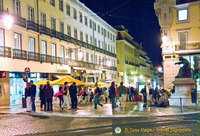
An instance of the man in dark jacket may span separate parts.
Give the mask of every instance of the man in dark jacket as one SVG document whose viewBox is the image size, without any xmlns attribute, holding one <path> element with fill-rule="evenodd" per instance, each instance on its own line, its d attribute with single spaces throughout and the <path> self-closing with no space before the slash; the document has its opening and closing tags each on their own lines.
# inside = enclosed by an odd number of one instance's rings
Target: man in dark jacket
<svg viewBox="0 0 200 136">
<path fill-rule="evenodd" d="M 101 106 L 103 109 L 103 105 L 100 103 L 99 102 L 99 97 L 101 94 L 101 92 L 100 87 L 99 89 L 97 82 L 95 85 L 96 89 L 95 87 L 95 91 L 94 94 L 95 92 L 94 97 L 94 109 L 96 112 L 97 108 L 97 104 Z"/>
<path fill-rule="evenodd" d="M 51 111 L 49 110 L 53 111 L 53 107 L 52 102 L 53 95 L 54 93 L 52 88 L 49 83 L 48 81 L 45 88 L 45 95 L 46 103 L 47 109 L 46 107 L 47 111 Z"/>
<path fill-rule="evenodd" d="M 144 103 L 143 107 L 146 107 L 147 100 L 147 96 L 146 87 L 145 85 L 144 87 L 141 91 L 141 93 L 142 93 L 144 98 L 143 99 Z"/>
<path fill-rule="evenodd" d="M 35 104 L 36 90 L 36 86 L 34 85 L 32 79 L 30 82 L 31 89 L 30 87 L 31 96 L 32 108 L 32 109 L 35 113 L 36 107 L 35 109 Z"/>
<path fill-rule="evenodd" d="M 77 109 L 77 89 L 76 84 L 74 81 L 73 83 L 70 87 L 69 89 L 71 100 L 71 109 Z"/>
<path fill-rule="evenodd" d="M 116 95 L 115 90 L 115 82 L 112 82 L 110 87 L 109 90 L 109 96 L 111 100 L 112 104 L 112 109 L 116 108 L 115 107 L 115 99 Z"/>
</svg>

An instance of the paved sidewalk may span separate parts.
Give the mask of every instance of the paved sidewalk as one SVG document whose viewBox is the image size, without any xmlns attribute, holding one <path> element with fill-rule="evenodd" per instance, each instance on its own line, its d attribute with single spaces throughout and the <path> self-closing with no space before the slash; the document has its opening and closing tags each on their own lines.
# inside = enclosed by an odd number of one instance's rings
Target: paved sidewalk
<svg viewBox="0 0 200 136">
<path fill-rule="evenodd" d="M 94 111 L 94 104 L 84 104 L 78 105 L 78 109 L 74 110 L 67 110 L 66 106 L 63 111 L 60 110 L 58 103 L 54 103 L 53 108 L 54 106 L 54 110 L 55 111 L 51 112 L 40 111 L 39 105 L 37 103 L 36 113 L 29 113 L 25 112 L 26 110 L 27 109 L 22 109 L 20 105 L 18 106 L 7 107 L 5 106 L 0 106 L 0 114 L 5 113 L 24 113 L 36 115 L 49 116 L 53 116 L 72 117 L 129 117 L 148 116 L 156 116 L 175 115 L 187 114 L 196 113 L 200 113 L 200 109 L 196 110 L 194 106 L 190 107 L 183 107 L 183 112 L 181 112 L 180 107 L 178 107 L 170 106 L 165 108 L 159 107 L 152 107 L 154 106 L 147 107 L 143 107 L 143 103 L 141 102 L 137 103 L 133 102 L 127 102 L 126 105 L 127 109 L 120 109 L 120 107 L 118 107 L 114 110 L 112 110 L 111 105 L 112 104 L 103 104 L 104 106 L 103 110 L 99 105 L 97 111 Z"/>
</svg>

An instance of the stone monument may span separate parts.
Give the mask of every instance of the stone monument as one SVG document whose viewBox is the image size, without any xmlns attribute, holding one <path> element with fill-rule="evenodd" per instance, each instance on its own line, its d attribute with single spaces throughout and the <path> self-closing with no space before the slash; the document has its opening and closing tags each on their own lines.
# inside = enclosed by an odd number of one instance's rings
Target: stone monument
<svg viewBox="0 0 200 136">
<path fill-rule="evenodd" d="M 173 106 L 180 106 L 180 98 L 182 98 L 182 102 L 183 106 L 190 106 L 194 105 L 191 101 L 191 92 L 195 87 L 195 80 L 193 80 L 192 75 L 192 70 L 190 66 L 190 64 L 187 59 L 185 59 L 182 57 L 180 57 L 179 60 L 180 61 L 174 64 L 183 64 L 183 65 L 179 70 L 178 74 L 173 82 L 173 83 L 175 87 L 175 93 L 173 93 L 169 100 L 169 104 Z"/>
</svg>

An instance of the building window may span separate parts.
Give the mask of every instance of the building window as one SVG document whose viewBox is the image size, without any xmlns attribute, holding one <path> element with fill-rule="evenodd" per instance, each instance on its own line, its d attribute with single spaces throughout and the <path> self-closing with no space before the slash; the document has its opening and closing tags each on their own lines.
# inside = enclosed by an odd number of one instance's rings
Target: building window
<svg viewBox="0 0 200 136">
<path fill-rule="evenodd" d="M 110 32 L 110 40 L 112 40 L 112 34 Z"/>
<path fill-rule="evenodd" d="M 179 37 L 179 45 L 180 43 L 179 48 L 181 50 L 186 50 L 187 48 L 188 32 L 180 32 L 178 33 Z"/>
<path fill-rule="evenodd" d="M 47 53 L 47 42 L 45 41 L 41 41 L 41 54 L 46 55 Z"/>
<path fill-rule="evenodd" d="M 94 31 L 96 31 L 96 23 L 94 21 L 93 24 Z"/>
<path fill-rule="evenodd" d="M 3 10 L 3 0 L 0 0 L 0 10 Z"/>
<path fill-rule="evenodd" d="M 56 30 L 56 19 L 52 17 L 51 18 L 51 28 L 52 30 Z"/>
<path fill-rule="evenodd" d="M 35 38 L 31 37 L 29 37 L 29 52 L 35 52 Z"/>
<path fill-rule="evenodd" d="M 92 28 L 92 20 L 90 18 L 89 23 L 91 30 Z"/>
<path fill-rule="evenodd" d="M 93 38 L 94 37 L 90 36 L 90 44 L 93 45 Z"/>
<path fill-rule="evenodd" d="M 98 33 L 100 33 L 100 25 L 98 25 Z"/>
<path fill-rule="evenodd" d="M 46 27 L 46 14 L 41 12 L 41 25 Z"/>
<path fill-rule="evenodd" d="M 73 18 L 76 19 L 77 19 L 77 11 L 74 7 L 73 9 Z"/>
<path fill-rule="evenodd" d="M 19 0 L 13 0 L 13 13 L 18 16 L 21 16 L 21 4 Z M 0 3 L 4 4 L 3 3 L 3 0 L 1 0 Z M 0 7 L 1 9 L 1 5 Z"/>
<path fill-rule="evenodd" d="M 28 6 L 28 20 L 34 22 L 34 8 L 33 8 L 30 6 Z"/>
<path fill-rule="evenodd" d="M 65 58 L 65 51 L 64 46 L 61 45 L 61 49 L 60 52 L 61 50 L 60 55 L 61 58 Z"/>
<path fill-rule="evenodd" d="M 178 10 L 178 21 L 184 21 L 188 20 L 188 9 L 180 9 L 182 10 Z"/>
<path fill-rule="evenodd" d="M 83 19 L 82 15 L 82 14 L 83 13 L 79 12 L 79 20 L 81 24 L 82 22 L 82 17 Z"/>
<path fill-rule="evenodd" d="M 88 21 L 86 16 L 84 16 L 85 20 L 85 25 L 87 26 L 88 25 Z"/>
<path fill-rule="evenodd" d="M 98 45 L 99 49 L 101 47 L 100 43 L 100 40 L 98 40 Z"/>
<path fill-rule="evenodd" d="M 54 6 L 55 8 L 55 0 L 50 0 L 50 5 Z"/>
<path fill-rule="evenodd" d="M 14 33 L 14 49 L 22 49 L 22 38 L 21 34 L 17 33 Z"/>
<path fill-rule="evenodd" d="M 59 10 L 62 11 L 63 11 L 63 0 L 59 0 Z"/>
<path fill-rule="evenodd" d="M 98 39 L 94 38 L 94 45 L 97 46 L 97 40 Z"/>
<path fill-rule="evenodd" d="M 88 34 L 85 34 L 85 42 L 88 43 Z"/>
<path fill-rule="evenodd" d="M 106 42 L 104 48 L 105 46 L 105 50 L 107 50 L 107 45 Z"/>
<path fill-rule="evenodd" d="M 4 29 L 1 29 L 0 27 L 0 46 L 5 46 L 5 36 Z"/>
<path fill-rule="evenodd" d="M 89 54 L 90 53 L 86 52 L 86 62 L 89 62 Z"/>
<path fill-rule="evenodd" d="M 106 30 L 104 28 L 104 37 L 106 37 Z"/>
<path fill-rule="evenodd" d="M 102 44 L 101 48 L 104 48 L 104 42 L 102 40 Z"/>
<path fill-rule="evenodd" d="M 101 34 L 103 35 L 104 30 L 105 29 L 101 28 Z"/>
<path fill-rule="evenodd" d="M 83 41 L 83 33 L 84 32 L 80 31 L 80 40 Z"/>
<path fill-rule="evenodd" d="M 67 35 L 71 37 L 71 26 L 67 25 Z"/>
<path fill-rule="evenodd" d="M 108 30 L 107 38 L 109 39 L 109 32 Z"/>
<path fill-rule="evenodd" d="M 95 56 L 91 53 L 91 63 L 93 63 L 94 59 L 93 57 Z"/>
<path fill-rule="evenodd" d="M 56 44 L 52 43 L 52 56 L 54 56 L 55 58 L 56 54 Z"/>
<path fill-rule="evenodd" d="M 113 35 L 113 40 L 115 43 L 115 35 Z"/>
<path fill-rule="evenodd" d="M 74 29 L 74 38 L 78 39 L 77 33 L 77 29 L 75 27 Z"/>
<path fill-rule="evenodd" d="M 67 2 L 66 7 L 66 11 L 67 15 L 71 16 L 70 15 L 70 6 Z"/>
<path fill-rule="evenodd" d="M 60 33 L 64 34 L 64 23 L 60 21 Z"/>
</svg>

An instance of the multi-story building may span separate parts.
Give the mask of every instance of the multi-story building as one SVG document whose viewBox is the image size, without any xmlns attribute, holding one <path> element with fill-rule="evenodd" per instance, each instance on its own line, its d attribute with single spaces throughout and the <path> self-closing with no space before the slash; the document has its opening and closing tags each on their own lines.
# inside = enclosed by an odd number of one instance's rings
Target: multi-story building
<svg viewBox="0 0 200 136">
<path fill-rule="evenodd" d="M 117 78 L 116 38 L 116 30 L 99 17 L 82 3 L 77 0 L 0 0 L 0 69 L 1 73 L 0 80 L 0 105 L 6 105 L 19 104 L 24 93 L 25 83 L 23 80 L 24 68 L 29 67 L 31 71 L 29 77 L 36 82 L 44 79 L 45 78 L 52 79 L 52 76 L 57 76 L 71 75 L 83 81 L 90 82 L 94 82 L 102 80 L 116 80 Z"/>
<path fill-rule="evenodd" d="M 139 88 L 140 91 L 145 85 L 148 86 L 152 85 L 153 81 L 154 69 L 151 63 L 150 59 L 147 55 L 147 54 L 142 48 L 142 44 L 140 44 L 134 40 L 133 41 L 133 37 L 129 34 L 127 29 L 123 26 L 116 26 L 117 34 L 117 49 L 118 69 L 119 73 L 118 82 L 124 81 L 123 82 L 128 86 L 133 86 Z"/>
<path fill-rule="evenodd" d="M 167 88 L 172 88 L 173 84 L 171 83 L 175 80 L 175 76 L 178 74 L 179 66 L 174 64 L 179 61 L 179 57 L 183 57 L 187 59 L 190 63 L 192 69 L 196 66 L 198 67 L 197 63 L 199 59 L 200 49 L 200 0 L 156 0 L 154 6 L 155 12 L 158 17 L 162 32 L 162 38 L 163 42 L 161 46 L 162 50 L 163 61 L 164 75 L 164 88 L 169 89 Z"/>
</svg>

